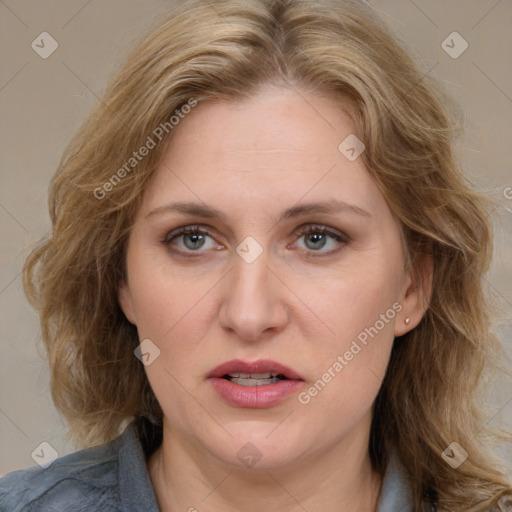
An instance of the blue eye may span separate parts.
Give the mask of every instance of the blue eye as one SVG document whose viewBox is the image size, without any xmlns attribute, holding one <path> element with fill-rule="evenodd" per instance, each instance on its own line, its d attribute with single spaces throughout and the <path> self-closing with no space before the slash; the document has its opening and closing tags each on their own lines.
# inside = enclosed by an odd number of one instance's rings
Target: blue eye
<svg viewBox="0 0 512 512">
<path fill-rule="evenodd" d="M 182 243 L 184 247 L 180 247 L 180 249 L 190 252 L 198 252 L 197 250 L 205 247 L 206 237 L 211 238 L 208 232 L 199 228 L 198 226 L 186 226 L 169 233 L 164 241 L 165 245 L 169 245 L 177 239 L 182 239 Z"/>
<path fill-rule="evenodd" d="M 178 251 L 183 253 L 204 252 L 203 250 L 214 249 L 218 246 L 214 240 L 206 229 L 202 229 L 198 226 L 185 226 L 168 233 L 163 241 L 165 246 L 178 245 Z M 345 245 L 348 241 L 348 237 L 330 230 L 324 226 L 313 226 L 309 225 L 299 229 L 295 234 L 299 239 L 304 238 L 304 246 L 299 248 L 310 253 L 325 253 L 329 254 L 336 251 L 338 245 Z M 208 239 L 210 239 L 210 243 L 208 245 Z"/>
<path fill-rule="evenodd" d="M 307 250 L 314 252 L 330 253 L 336 250 L 336 246 L 340 244 L 344 244 L 348 241 L 346 237 L 331 231 L 324 226 L 307 226 L 300 229 L 297 233 L 301 238 L 304 237 L 304 244 Z M 329 250 L 322 250 L 327 246 Z M 329 245 L 329 238 L 331 243 Z"/>
</svg>

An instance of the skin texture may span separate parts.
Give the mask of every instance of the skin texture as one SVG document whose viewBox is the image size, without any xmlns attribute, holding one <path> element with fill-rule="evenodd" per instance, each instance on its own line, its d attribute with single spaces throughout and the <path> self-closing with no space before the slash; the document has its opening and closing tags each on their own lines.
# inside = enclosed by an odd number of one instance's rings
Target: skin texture
<svg viewBox="0 0 512 512">
<path fill-rule="evenodd" d="M 297 511 L 298 503 L 309 511 L 375 511 L 382 481 L 371 469 L 368 446 L 372 407 L 388 363 L 394 337 L 416 327 L 424 313 L 422 287 L 405 268 L 399 226 L 360 158 L 350 162 L 337 147 L 354 130 L 351 120 L 332 99 L 308 92 L 265 86 L 247 101 L 209 101 L 198 105 L 174 130 L 172 139 L 144 194 L 129 240 L 127 255 L 127 280 L 119 290 L 119 301 L 128 319 L 137 326 L 141 341 L 148 338 L 161 350 L 159 358 L 145 368 L 152 387 L 164 411 L 164 442 L 149 460 L 148 468 L 162 511 L 236 511 Z M 306 391 L 350 348 L 357 335 L 374 324 L 397 302 L 402 309 L 366 344 L 307 405 L 299 402 L 297 393 L 270 408 L 252 409 L 229 406 L 216 394 L 206 376 L 215 366 L 232 359 L 271 359 L 289 366 L 303 376 Z M 312 213 L 279 221 L 280 213 L 291 206 L 340 199 L 367 212 L 361 215 L 347 209 L 336 213 Z M 203 203 L 222 211 L 222 219 L 179 213 L 161 207 L 175 201 Z M 254 238 L 264 251 L 253 263 L 247 263 L 235 250 L 248 235 Z M 248 441 L 254 444 L 262 458 L 249 469 L 236 455 Z M 210 233 L 203 239 L 183 234 L 171 241 L 168 234 L 177 228 L 194 224 Z M 297 233 L 299 227 L 325 226 L 346 239 L 343 243 L 329 236 Z"/>
</svg>

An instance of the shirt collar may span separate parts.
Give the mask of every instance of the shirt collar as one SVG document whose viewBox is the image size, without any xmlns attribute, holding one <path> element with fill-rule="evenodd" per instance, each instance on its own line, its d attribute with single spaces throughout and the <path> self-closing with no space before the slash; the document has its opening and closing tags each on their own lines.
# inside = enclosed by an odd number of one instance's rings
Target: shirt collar
<svg viewBox="0 0 512 512">
<path fill-rule="evenodd" d="M 399 459 L 396 452 L 392 451 L 389 458 L 377 507 L 377 512 L 387 512 L 392 511 L 409 512 L 413 512 L 413 501 L 411 488 L 405 468 Z"/>
<path fill-rule="evenodd" d="M 160 512 L 154 491 L 147 467 L 143 447 L 138 438 L 135 425 L 132 423 L 126 427 L 122 435 L 118 439 L 120 444 L 119 451 L 119 466 L 118 468 L 119 488 L 123 512 L 139 512 L 143 510 L 146 512 Z"/>
</svg>

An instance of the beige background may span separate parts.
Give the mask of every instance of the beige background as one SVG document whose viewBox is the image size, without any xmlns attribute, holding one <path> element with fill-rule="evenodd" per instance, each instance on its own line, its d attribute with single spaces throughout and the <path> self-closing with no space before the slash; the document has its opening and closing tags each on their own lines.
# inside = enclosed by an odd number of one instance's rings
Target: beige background
<svg viewBox="0 0 512 512">
<path fill-rule="evenodd" d="M 49 227 L 46 202 L 48 184 L 67 142 L 100 95 L 106 79 L 124 54 L 131 41 L 150 23 L 153 17 L 169 8 L 170 2 L 162 0 L 71 0 L 17 1 L 0 1 L 0 23 L 2 62 L 0 81 L 1 124 L 0 151 L 1 168 L 0 223 L 2 229 L 0 287 L 0 316 L 2 328 L 0 370 L 0 474 L 35 464 L 30 454 L 45 440 L 62 456 L 75 448 L 63 442 L 64 424 L 52 405 L 48 390 L 48 371 L 37 345 L 39 337 L 38 317 L 24 299 L 21 289 L 20 269 L 27 250 Z M 468 176 L 483 190 L 501 202 L 498 211 L 501 226 L 496 236 L 496 255 L 489 282 L 500 298 L 501 310 L 496 321 L 496 329 L 512 355 L 512 278 L 510 253 L 512 249 L 512 184 L 511 160 L 512 74 L 510 57 L 512 48 L 512 1 L 506 0 L 370 0 L 371 4 L 407 43 L 425 70 L 441 79 L 447 90 L 459 100 L 466 114 L 466 134 L 460 153 Z M 498 380 L 488 422 L 512 429 L 512 392 L 509 381 Z M 46 59 L 41 58 L 30 46 L 41 32 L 48 32 L 58 43 L 58 49 Z M 469 43 L 468 49 L 457 59 L 451 58 L 440 45 L 455 30 Z M 507 460 L 512 463 L 512 449 L 504 447 Z"/>
</svg>

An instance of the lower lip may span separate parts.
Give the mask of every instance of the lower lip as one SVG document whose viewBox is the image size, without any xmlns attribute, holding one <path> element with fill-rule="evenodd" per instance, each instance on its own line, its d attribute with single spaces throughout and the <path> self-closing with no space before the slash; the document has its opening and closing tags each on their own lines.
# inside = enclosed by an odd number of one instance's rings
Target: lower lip
<svg viewBox="0 0 512 512">
<path fill-rule="evenodd" d="M 295 380 L 285 380 L 272 384 L 257 386 L 244 386 L 230 382 L 229 380 L 222 378 L 210 378 L 213 387 L 218 394 L 229 404 L 236 407 L 255 408 L 255 409 L 271 407 L 280 403 L 303 387 L 304 382 Z"/>
</svg>

